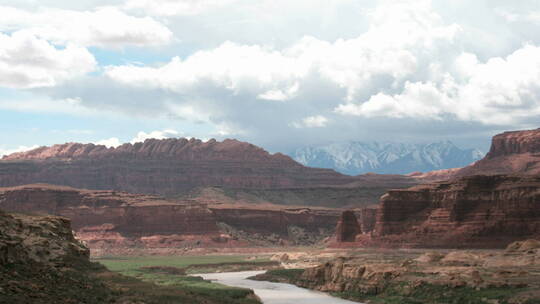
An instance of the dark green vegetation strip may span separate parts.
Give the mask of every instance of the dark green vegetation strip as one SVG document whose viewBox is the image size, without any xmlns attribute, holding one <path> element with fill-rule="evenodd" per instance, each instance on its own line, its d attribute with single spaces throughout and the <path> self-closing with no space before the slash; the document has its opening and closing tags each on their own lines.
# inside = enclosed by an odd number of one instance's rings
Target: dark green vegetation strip
<svg viewBox="0 0 540 304">
<path fill-rule="evenodd" d="M 3 264 L 0 268 L 0 303 L 35 304 L 66 303 L 104 304 L 115 303 L 177 304 L 181 303 L 198 304 L 261 304 L 249 289 L 233 288 L 211 283 L 198 277 L 179 277 L 175 279 L 156 276 L 151 279 L 168 284 L 157 284 L 153 282 L 123 275 L 109 271 L 99 263 L 90 263 L 86 261 L 74 260 L 59 268 L 46 266 L 40 264 L 20 263 Z"/>
<path fill-rule="evenodd" d="M 213 265 L 217 268 L 217 265 L 226 263 L 231 264 L 236 263 L 240 264 L 267 263 L 269 259 L 246 260 L 246 256 L 235 256 L 232 255 L 228 256 L 162 256 L 140 257 L 106 257 L 94 259 L 94 261 L 98 262 L 106 266 L 109 270 L 122 273 L 126 275 L 135 275 L 141 268 L 158 266 L 161 267 L 166 267 L 185 268 L 197 266 L 204 267 L 204 266 Z"/>
<path fill-rule="evenodd" d="M 275 269 L 273 270 L 269 270 L 265 273 L 254 276 L 249 278 L 254 280 L 274 282 L 281 283 L 291 283 L 293 284 L 299 280 L 300 276 L 304 271 L 304 269 Z"/>
</svg>

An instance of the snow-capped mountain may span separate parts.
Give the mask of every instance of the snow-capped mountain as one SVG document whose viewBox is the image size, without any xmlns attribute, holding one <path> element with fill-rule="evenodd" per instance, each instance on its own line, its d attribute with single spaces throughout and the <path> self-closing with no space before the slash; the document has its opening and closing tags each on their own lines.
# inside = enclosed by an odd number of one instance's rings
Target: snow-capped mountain
<svg viewBox="0 0 540 304">
<path fill-rule="evenodd" d="M 427 144 L 389 143 L 370 142 L 372 143 L 355 142 L 337 143 L 323 146 L 301 148 L 289 154 L 295 160 L 307 166 L 313 167 L 330 168 L 345 174 L 354 175 L 370 172 L 389 174 L 405 174 L 417 171 L 423 172 L 451 168 L 462 167 L 482 158 L 485 154 L 477 149 L 460 149 L 449 141 L 444 141 Z"/>
</svg>

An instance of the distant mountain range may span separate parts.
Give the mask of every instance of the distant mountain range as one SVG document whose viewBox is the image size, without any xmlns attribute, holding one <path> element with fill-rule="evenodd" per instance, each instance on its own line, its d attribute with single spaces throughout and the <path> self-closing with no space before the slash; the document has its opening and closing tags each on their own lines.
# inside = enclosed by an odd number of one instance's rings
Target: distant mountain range
<svg viewBox="0 0 540 304">
<path fill-rule="evenodd" d="M 342 173 L 350 175 L 356 175 L 371 172 L 383 174 L 406 174 L 417 171 L 425 172 L 434 170 L 463 167 L 482 158 L 485 154 L 477 149 L 461 149 L 448 140 L 434 143 L 424 144 L 394 143 L 384 143 L 374 142 L 368 143 L 358 142 L 335 143 L 330 145 L 306 147 L 300 148 L 289 154 L 292 158 L 306 166 L 324 168 L 330 168 Z"/>
</svg>

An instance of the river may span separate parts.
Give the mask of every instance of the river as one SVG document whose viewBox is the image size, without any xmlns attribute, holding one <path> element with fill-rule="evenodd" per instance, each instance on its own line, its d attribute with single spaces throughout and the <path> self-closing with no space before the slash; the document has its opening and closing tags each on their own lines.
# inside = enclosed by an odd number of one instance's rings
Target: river
<svg viewBox="0 0 540 304">
<path fill-rule="evenodd" d="M 358 302 L 349 301 L 334 297 L 327 294 L 302 288 L 289 284 L 249 280 L 246 278 L 265 272 L 263 271 L 246 271 L 244 272 L 212 273 L 204 274 L 198 274 L 195 276 L 200 276 L 207 280 L 215 281 L 224 285 L 246 288 L 252 289 L 264 304 L 358 304 Z"/>
</svg>

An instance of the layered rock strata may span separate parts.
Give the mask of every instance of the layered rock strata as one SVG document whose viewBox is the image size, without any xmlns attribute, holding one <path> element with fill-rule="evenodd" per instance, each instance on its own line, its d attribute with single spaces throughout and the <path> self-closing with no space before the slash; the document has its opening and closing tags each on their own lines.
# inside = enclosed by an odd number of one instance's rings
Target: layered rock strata
<svg viewBox="0 0 540 304">
<path fill-rule="evenodd" d="M 465 304 L 492 303 L 537 303 L 540 298 L 539 290 L 540 286 L 540 242 L 532 240 L 512 244 L 506 251 L 494 250 L 435 252 L 425 252 L 420 250 L 364 251 L 359 255 L 329 259 L 321 258 L 324 262 L 312 267 L 273 271 L 254 277 L 254 279 L 290 283 L 303 287 L 327 292 L 331 292 L 335 295 L 361 302 L 386 303 L 390 302 L 403 303 L 461 303 Z M 290 258 L 286 263 L 295 264 L 302 264 Z"/>
<path fill-rule="evenodd" d="M 31 151 L 12 154 L 4 157 L 1 163 L 5 171 L 15 172 L 15 176 L 1 175 L 0 182 L 2 186 L 40 182 L 91 189 L 112 189 L 140 193 L 156 193 L 164 195 L 175 195 L 181 190 L 200 186 L 215 185 L 243 188 L 264 188 L 301 186 L 327 184 L 341 184 L 354 181 L 350 178 L 327 169 L 317 169 L 304 167 L 283 154 L 270 154 L 262 149 L 248 143 L 232 140 L 203 142 L 199 140 L 182 138 L 161 140 L 149 139 L 142 143 L 125 144 L 116 148 L 108 148 L 100 145 L 72 143 L 39 148 Z"/>
<path fill-rule="evenodd" d="M 272 242 L 285 243 L 289 242 L 308 243 L 316 240 L 313 236 L 327 236 L 331 234 L 339 214 L 338 210 L 319 208 L 284 208 L 273 205 L 235 205 L 214 203 L 210 204 L 187 200 L 168 200 L 157 196 L 132 194 L 113 191 L 84 190 L 40 184 L 8 188 L 0 188 L 0 209 L 18 212 L 61 215 L 70 218 L 77 235 L 93 249 L 122 248 L 182 248 L 228 246 L 249 246 L 250 235 L 256 235 L 262 238 L 272 237 Z M 222 229 L 223 223 L 247 237 L 243 238 Z"/>
<path fill-rule="evenodd" d="M 502 247 L 513 241 L 528 237 L 540 237 L 540 176 L 519 176 L 493 175 L 491 176 L 471 176 L 448 182 L 441 182 L 417 186 L 403 190 L 393 190 L 382 196 L 377 214 L 377 220 L 371 241 L 390 244 L 396 246 L 439 247 Z"/>
<path fill-rule="evenodd" d="M 309 205 L 332 206 L 359 203 L 350 199 L 351 194 L 355 194 L 362 198 L 361 204 L 376 203 L 378 197 L 390 188 L 404 188 L 418 183 L 414 178 L 402 176 L 366 175 L 355 177 L 340 174 L 332 170 L 305 167 L 283 154 L 271 154 L 264 150 L 249 143 L 232 140 L 203 142 L 198 139 L 149 139 L 142 143 L 125 144 L 116 148 L 108 148 L 100 145 L 71 143 L 40 148 L 25 152 L 15 153 L 4 157 L 0 162 L 0 188 L 35 183 L 44 183 L 96 190 L 112 190 L 136 193 L 156 194 L 173 197 L 190 192 L 194 189 L 208 187 L 218 187 L 233 189 L 233 193 L 246 193 L 273 203 L 293 205 Z"/>
</svg>

